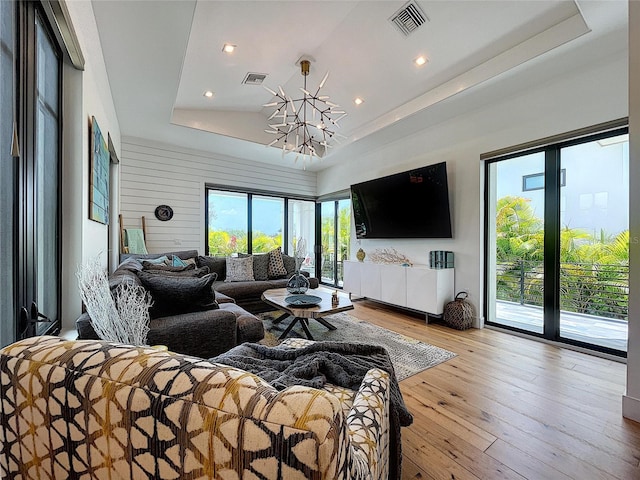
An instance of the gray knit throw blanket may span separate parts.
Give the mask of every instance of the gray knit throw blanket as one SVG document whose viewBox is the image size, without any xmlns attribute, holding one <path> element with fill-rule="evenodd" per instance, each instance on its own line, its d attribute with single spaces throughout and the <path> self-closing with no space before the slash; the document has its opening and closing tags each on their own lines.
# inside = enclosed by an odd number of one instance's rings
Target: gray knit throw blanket
<svg viewBox="0 0 640 480">
<path fill-rule="evenodd" d="M 250 372 L 260 377 L 279 390 L 295 385 L 307 386 L 320 389 L 328 383 L 358 391 L 367 371 L 374 367 L 390 373 L 390 419 L 392 435 L 389 461 L 390 469 L 389 479 L 401 478 L 401 439 L 400 426 L 410 426 L 414 419 L 405 405 L 390 358 L 384 347 L 365 344 L 337 342 L 317 342 L 298 349 L 282 347 L 268 347 L 260 344 L 244 343 L 208 361 L 220 363 Z"/>
</svg>

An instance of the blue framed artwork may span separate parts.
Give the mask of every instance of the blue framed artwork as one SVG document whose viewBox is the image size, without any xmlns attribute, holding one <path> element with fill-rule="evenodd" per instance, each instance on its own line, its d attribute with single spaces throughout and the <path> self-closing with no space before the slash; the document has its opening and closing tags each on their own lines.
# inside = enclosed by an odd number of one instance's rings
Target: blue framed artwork
<svg viewBox="0 0 640 480">
<path fill-rule="evenodd" d="M 110 156 L 108 146 L 94 116 L 91 120 L 90 163 L 90 170 L 89 219 L 108 225 L 109 221 L 109 178 Z"/>
</svg>

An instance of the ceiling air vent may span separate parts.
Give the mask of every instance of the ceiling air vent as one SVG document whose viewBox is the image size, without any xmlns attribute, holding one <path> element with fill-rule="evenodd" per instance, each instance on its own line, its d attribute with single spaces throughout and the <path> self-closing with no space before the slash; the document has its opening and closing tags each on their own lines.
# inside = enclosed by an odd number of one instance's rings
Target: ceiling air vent
<svg viewBox="0 0 640 480">
<path fill-rule="evenodd" d="M 250 73 L 252 72 L 248 73 L 247 74 L 242 82 L 243 84 L 252 85 L 261 85 L 265 79 L 267 75 L 268 74 L 256 73 Z"/>
<path fill-rule="evenodd" d="M 414 1 L 410 1 L 399 10 L 389 19 L 404 36 L 408 36 L 429 20 L 428 18 L 420 6 Z"/>
</svg>

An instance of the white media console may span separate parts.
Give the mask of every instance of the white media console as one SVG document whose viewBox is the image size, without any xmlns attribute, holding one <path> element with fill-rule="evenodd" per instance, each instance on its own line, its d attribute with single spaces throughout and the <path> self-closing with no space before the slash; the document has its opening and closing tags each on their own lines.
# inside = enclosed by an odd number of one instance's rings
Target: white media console
<svg viewBox="0 0 640 480">
<path fill-rule="evenodd" d="M 354 261 L 344 261 L 344 277 L 343 290 L 351 294 L 426 313 L 426 318 L 428 322 L 428 315 L 442 315 L 445 304 L 454 299 L 454 268 L 438 269 L 432 269 L 425 265 L 403 266 Z"/>
</svg>

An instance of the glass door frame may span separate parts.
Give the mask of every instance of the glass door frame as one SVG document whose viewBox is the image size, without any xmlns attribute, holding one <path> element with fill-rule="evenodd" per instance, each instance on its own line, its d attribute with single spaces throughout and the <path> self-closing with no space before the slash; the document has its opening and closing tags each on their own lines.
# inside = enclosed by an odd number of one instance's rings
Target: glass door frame
<svg viewBox="0 0 640 480">
<path fill-rule="evenodd" d="M 340 213 L 340 202 L 347 201 L 351 202 L 351 197 L 346 195 L 323 200 L 319 199 L 316 204 L 316 275 L 321 285 L 342 289 L 342 285 L 340 285 L 339 270 L 339 262 L 344 260 L 339 260 Z M 333 275 L 333 283 L 323 281 L 322 270 L 322 258 L 324 253 L 322 243 L 322 204 L 333 204 L 333 219 L 334 223 L 333 234 L 333 263 L 332 267 Z"/>
<path fill-rule="evenodd" d="M 561 218 L 560 205 L 561 163 L 560 152 L 564 148 L 626 134 L 628 133 L 628 126 L 604 130 L 554 143 L 548 142 L 541 146 L 528 149 L 514 149 L 515 152 L 484 159 L 484 168 L 484 297 L 483 314 L 487 325 L 524 334 L 616 356 L 627 357 L 627 352 L 560 336 L 560 246 Z M 491 194 L 490 196 L 491 165 L 497 162 L 541 152 L 545 154 L 544 223 L 544 243 L 543 312 L 544 325 L 542 334 L 508 325 L 492 322 L 489 318 L 490 303 L 497 300 L 489 298 L 493 289 L 489 288 L 494 279 L 490 279 L 489 258 L 496 253 L 490 251 L 490 231 L 491 225 L 489 217 Z M 555 184 L 556 188 L 548 187 Z"/>
<path fill-rule="evenodd" d="M 16 161 L 16 208 L 15 273 L 16 339 L 37 335 L 56 334 L 61 329 L 62 253 L 61 231 L 62 219 L 62 136 L 63 55 L 46 14 L 38 2 L 16 2 L 16 18 L 18 40 L 17 65 L 17 81 L 15 86 L 18 135 L 21 155 Z M 55 220 L 56 224 L 56 238 L 46 240 L 54 243 L 54 250 L 56 257 L 56 312 L 38 312 L 38 297 L 38 242 L 45 240 L 37 237 L 38 227 L 38 163 L 40 131 L 36 119 L 38 98 L 37 89 L 38 61 L 37 46 L 38 22 L 41 34 L 47 35 L 57 58 L 57 133 L 55 159 L 57 163 Z"/>
</svg>

